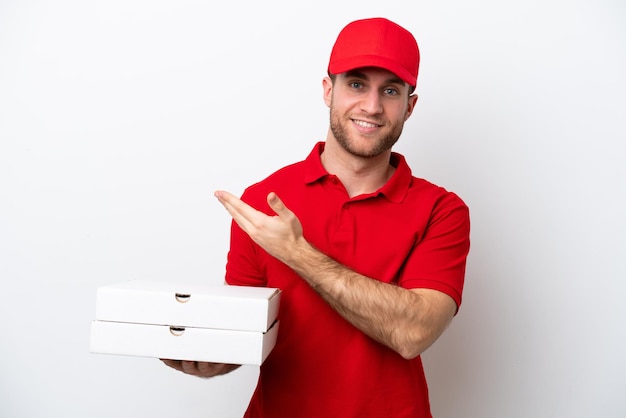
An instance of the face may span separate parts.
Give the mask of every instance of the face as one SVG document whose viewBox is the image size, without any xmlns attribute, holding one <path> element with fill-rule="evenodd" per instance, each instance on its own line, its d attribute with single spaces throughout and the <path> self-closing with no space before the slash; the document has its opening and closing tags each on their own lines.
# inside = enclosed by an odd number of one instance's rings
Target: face
<svg viewBox="0 0 626 418">
<path fill-rule="evenodd" d="M 409 96 L 409 86 L 391 72 L 378 68 L 363 68 L 337 75 L 334 84 L 328 77 L 324 81 L 324 99 L 330 110 L 330 128 L 332 135 L 345 151 L 357 157 L 372 158 L 389 151 L 401 135 L 404 123 L 412 113 L 417 99 L 416 95 Z"/>
</svg>

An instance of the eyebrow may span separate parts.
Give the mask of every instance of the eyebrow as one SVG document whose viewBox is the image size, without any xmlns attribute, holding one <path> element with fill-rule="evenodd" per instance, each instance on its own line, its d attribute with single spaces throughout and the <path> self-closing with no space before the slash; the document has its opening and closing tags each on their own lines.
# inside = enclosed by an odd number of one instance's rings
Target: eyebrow
<svg viewBox="0 0 626 418">
<path fill-rule="evenodd" d="M 345 73 L 345 77 L 351 77 L 360 78 L 365 80 L 369 80 L 365 73 L 362 72 L 357 69 L 353 69 L 355 70 L 350 70 Z M 388 84 L 399 84 L 404 85 L 405 83 L 403 80 L 398 77 L 394 75 L 394 76 L 386 80 L 387 85 Z"/>
</svg>

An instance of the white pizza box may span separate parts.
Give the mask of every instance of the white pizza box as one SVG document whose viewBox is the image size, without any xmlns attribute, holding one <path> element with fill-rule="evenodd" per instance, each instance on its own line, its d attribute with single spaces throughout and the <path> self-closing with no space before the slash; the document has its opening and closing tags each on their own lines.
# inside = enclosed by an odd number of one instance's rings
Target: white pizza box
<svg viewBox="0 0 626 418">
<path fill-rule="evenodd" d="M 278 320 L 266 332 L 242 331 L 174 326 L 104 321 L 94 320 L 91 326 L 91 334 L 90 349 L 91 353 L 113 354 L 181 360 L 250 365 L 261 365 L 275 345 L 279 324 Z"/>
<path fill-rule="evenodd" d="M 266 332 L 277 319 L 281 293 L 280 289 L 257 287 L 183 283 L 142 280 L 133 280 L 104 286 L 97 288 L 96 320 L 105 321 L 201 328 Z"/>
</svg>

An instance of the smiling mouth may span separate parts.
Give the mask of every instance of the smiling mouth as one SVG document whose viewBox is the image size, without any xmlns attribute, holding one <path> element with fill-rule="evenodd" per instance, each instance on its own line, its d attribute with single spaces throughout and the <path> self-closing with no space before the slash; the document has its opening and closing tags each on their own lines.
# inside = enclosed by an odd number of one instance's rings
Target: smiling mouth
<svg viewBox="0 0 626 418">
<path fill-rule="evenodd" d="M 381 126 L 383 125 L 380 125 L 364 121 L 360 120 L 352 119 L 353 122 L 357 125 L 364 128 L 376 128 Z"/>
</svg>

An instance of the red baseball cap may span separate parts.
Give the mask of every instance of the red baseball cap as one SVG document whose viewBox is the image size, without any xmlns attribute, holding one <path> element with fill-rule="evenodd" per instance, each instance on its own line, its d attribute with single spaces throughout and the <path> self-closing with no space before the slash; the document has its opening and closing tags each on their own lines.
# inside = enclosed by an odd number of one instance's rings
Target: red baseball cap
<svg viewBox="0 0 626 418">
<path fill-rule="evenodd" d="M 331 74 L 338 74 L 358 68 L 367 67 L 379 67 L 390 71 L 412 86 L 416 86 L 420 57 L 419 50 L 416 40 L 410 32 L 397 24 L 385 18 L 371 18 L 354 21 L 345 26 L 339 34 L 331 52 L 328 69 Z"/>
</svg>

